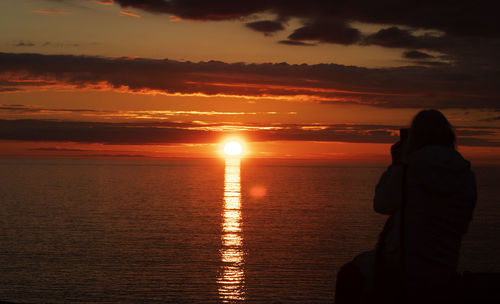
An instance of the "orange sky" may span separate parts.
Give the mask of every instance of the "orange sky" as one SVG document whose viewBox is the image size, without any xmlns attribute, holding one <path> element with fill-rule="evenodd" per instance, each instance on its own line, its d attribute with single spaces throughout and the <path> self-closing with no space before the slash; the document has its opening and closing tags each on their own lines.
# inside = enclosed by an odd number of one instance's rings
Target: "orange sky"
<svg viewBox="0 0 500 304">
<path fill-rule="evenodd" d="M 496 75 L 495 39 L 472 30 L 469 38 L 463 38 L 451 28 L 409 20 L 386 20 L 369 17 L 356 19 L 341 15 L 333 15 L 328 19 L 320 19 L 314 8 L 298 13 L 291 9 L 301 1 L 290 2 L 290 9 L 235 6 L 222 10 L 231 14 L 219 14 L 217 6 L 190 8 L 184 0 L 167 10 L 148 1 L 142 7 L 126 6 L 124 1 L 3 1 L 0 5 L 1 26 L 7 29 L 0 38 L 0 156 L 177 157 L 216 157 L 217 141 L 232 134 L 238 134 L 248 139 L 249 157 L 319 158 L 348 161 L 388 161 L 389 144 L 397 140 L 397 130 L 409 124 L 412 118 L 422 108 L 439 108 L 456 128 L 461 152 L 472 160 L 499 163 L 500 133 L 498 80 L 490 75 Z M 475 50 L 465 49 L 475 34 L 482 41 Z"/>
</svg>

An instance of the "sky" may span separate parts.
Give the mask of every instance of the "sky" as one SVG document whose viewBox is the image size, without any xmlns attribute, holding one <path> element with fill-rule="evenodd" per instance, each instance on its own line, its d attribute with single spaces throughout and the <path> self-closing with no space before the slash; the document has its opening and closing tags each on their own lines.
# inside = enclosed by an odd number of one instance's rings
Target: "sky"
<svg viewBox="0 0 500 304">
<path fill-rule="evenodd" d="M 397 140 L 399 128 L 408 126 L 418 110 L 434 108 L 443 112 L 455 128 L 460 152 L 473 161 L 500 163 L 500 24 L 492 1 L 463 2 L 443 1 L 303 1 L 101 0 L 5 0 L 0 4 L 0 156 L 133 157 L 216 157 L 219 143 L 229 136 L 239 136 L 247 142 L 248 157 L 305 158 L 361 161 L 389 161 L 389 146 Z"/>
</svg>

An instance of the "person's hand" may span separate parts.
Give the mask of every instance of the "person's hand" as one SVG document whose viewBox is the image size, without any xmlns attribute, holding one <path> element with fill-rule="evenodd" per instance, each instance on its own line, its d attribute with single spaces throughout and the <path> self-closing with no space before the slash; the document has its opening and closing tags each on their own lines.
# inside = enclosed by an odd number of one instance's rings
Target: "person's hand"
<svg viewBox="0 0 500 304">
<path fill-rule="evenodd" d="M 397 142 L 391 146 L 391 150 L 392 163 L 396 163 L 397 161 L 401 160 L 402 153 L 403 147 L 403 143 L 400 141 Z"/>
<path fill-rule="evenodd" d="M 391 150 L 392 162 L 393 164 L 397 162 L 400 163 L 407 164 L 408 160 L 408 157 L 407 152 L 405 147 L 407 142 L 403 142 L 399 141 L 397 142 L 391 146 Z"/>
</svg>

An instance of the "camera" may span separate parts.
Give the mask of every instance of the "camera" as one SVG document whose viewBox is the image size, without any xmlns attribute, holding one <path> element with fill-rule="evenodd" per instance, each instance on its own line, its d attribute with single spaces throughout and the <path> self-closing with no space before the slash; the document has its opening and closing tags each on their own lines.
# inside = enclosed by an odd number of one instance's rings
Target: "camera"
<svg viewBox="0 0 500 304">
<path fill-rule="evenodd" d="M 402 128 L 399 130 L 400 134 L 400 142 L 402 143 L 406 143 L 408 139 L 409 132 L 409 128 Z"/>
<path fill-rule="evenodd" d="M 409 133 L 409 129 L 407 128 L 402 128 L 398 131 L 400 131 L 400 140 L 393 145 L 391 147 L 391 152 L 392 162 L 394 163 L 400 160 L 401 155 L 406 144 L 408 139 Z"/>
</svg>

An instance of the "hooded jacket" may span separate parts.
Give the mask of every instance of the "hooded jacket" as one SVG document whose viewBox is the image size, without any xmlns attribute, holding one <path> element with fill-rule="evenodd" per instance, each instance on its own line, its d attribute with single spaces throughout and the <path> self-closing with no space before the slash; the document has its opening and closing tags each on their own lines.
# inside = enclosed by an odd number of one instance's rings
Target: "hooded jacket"
<svg viewBox="0 0 500 304">
<path fill-rule="evenodd" d="M 455 275 L 458 264 L 459 254 L 462 239 L 467 230 L 472 217 L 477 198 L 475 177 L 470 167 L 470 163 L 466 160 L 454 149 L 441 146 L 427 146 L 410 154 L 408 158 L 406 184 L 406 202 L 404 211 L 401 210 L 401 195 L 403 184 L 404 164 L 392 164 L 382 176 L 376 188 L 374 202 L 375 212 L 391 215 L 392 224 L 388 226 L 388 230 L 381 242 L 380 250 L 385 263 L 395 269 L 399 269 L 401 265 L 400 255 L 401 211 L 405 213 L 405 221 L 403 226 L 405 259 L 404 266 L 408 288 L 432 288 L 450 280 Z"/>
</svg>

